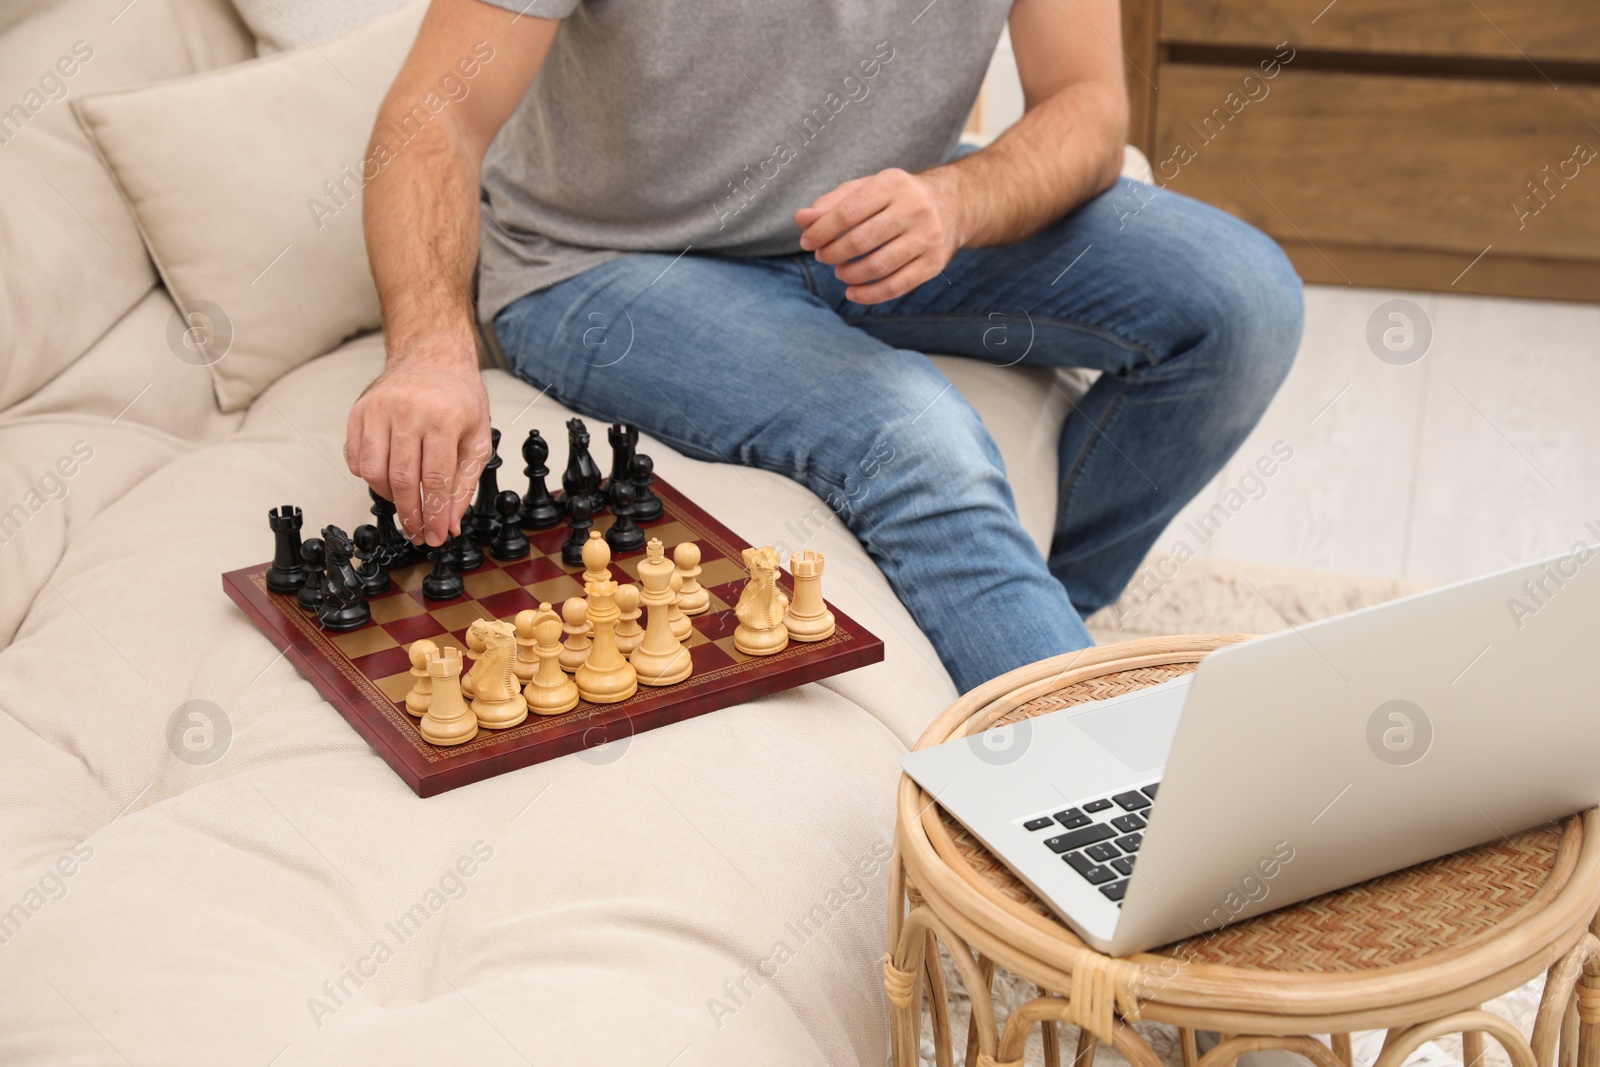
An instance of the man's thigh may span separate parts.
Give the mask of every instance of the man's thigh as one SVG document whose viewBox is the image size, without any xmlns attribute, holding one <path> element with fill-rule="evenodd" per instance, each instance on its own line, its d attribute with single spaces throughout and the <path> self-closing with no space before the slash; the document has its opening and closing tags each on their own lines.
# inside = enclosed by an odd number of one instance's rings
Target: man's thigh
<svg viewBox="0 0 1600 1067">
<path fill-rule="evenodd" d="M 808 289 L 802 270 L 792 259 L 739 260 L 654 254 L 627 256 L 518 301 L 495 318 L 495 329 L 514 371 L 590 417 L 630 421 L 687 455 L 777 470 L 822 491 L 841 485 L 878 446 L 895 447 L 890 438 L 948 390 L 948 380 L 918 352 L 900 350 L 850 326 Z"/>
<path fill-rule="evenodd" d="M 848 302 L 830 266 L 806 264 L 819 295 L 848 322 L 895 346 L 978 358 L 1001 364 L 1024 363 L 1085 367 L 1118 374 L 1157 364 L 1192 345 L 1199 334 L 1235 328 L 1252 329 L 1298 316 L 1300 284 L 1284 254 L 1270 238 L 1241 220 L 1201 202 L 1127 178 L 1030 238 L 1008 246 L 962 250 L 941 274 L 900 299 L 869 307 Z"/>
</svg>

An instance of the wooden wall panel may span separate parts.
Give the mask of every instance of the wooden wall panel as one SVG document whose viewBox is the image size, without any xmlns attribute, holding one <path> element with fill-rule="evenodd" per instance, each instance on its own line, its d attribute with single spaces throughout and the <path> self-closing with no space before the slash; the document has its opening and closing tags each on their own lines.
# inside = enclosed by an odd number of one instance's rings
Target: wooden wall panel
<svg viewBox="0 0 1600 1067">
<path fill-rule="evenodd" d="M 1492 243 L 1496 255 L 1593 260 L 1600 245 L 1600 134 L 1589 120 L 1600 113 L 1600 86 L 1569 86 L 1557 93 L 1537 83 L 1341 74 L 1285 68 L 1273 81 L 1243 82 L 1250 69 L 1167 64 L 1162 67 L 1152 162 L 1161 183 L 1236 213 L 1282 239 L 1395 249 L 1412 248 L 1465 255 L 1462 264 Z M 1260 97 L 1239 107 L 1250 91 Z"/>
<path fill-rule="evenodd" d="M 1303 49 L 1400 55 L 1459 56 L 1487 59 L 1586 62 L 1600 61 L 1600 5 L 1593 0 L 1332 0 L 1169 0 L 1161 6 L 1161 41 L 1234 46 L 1271 46 L 1286 40 Z"/>
</svg>

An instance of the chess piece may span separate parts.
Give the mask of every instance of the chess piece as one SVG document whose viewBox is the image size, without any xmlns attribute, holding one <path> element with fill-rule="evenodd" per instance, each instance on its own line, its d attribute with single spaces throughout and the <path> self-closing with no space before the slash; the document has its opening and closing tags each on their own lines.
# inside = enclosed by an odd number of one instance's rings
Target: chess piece
<svg viewBox="0 0 1600 1067">
<path fill-rule="evenodd" d="M 673 636 L 681 642 L 688 640 L 693 630 L 692 623 L 681 607 L 681 576 L 674 570 L 669 576 L 669 590 L 673 597 L 668 606 L 668 624 Z"/>
<path fill-rule="evenodd" d="M 413 684 L 404 701 L 404 707 L 409 714 L 419 718 L 426 714 L 430 704 L 432 693 L 432 678 L 427 665 L 428 657 L 438 652 L 438 647 L 432 640 L 420 639 L 411 644 L 408 650 L 411 664 L 409 673 L 413 679 Z"/>
<path fill-rule="evenodd" d="M 483 648 L 482 654 L 476 659 L 473 670 L 475 691 L 470 707 L 480 727 L 501 730 L 513 727 L 526 720 L 528 709 L 521 692 L 522 683 L 514 671 L 516 652 L 515 627 L 510 622 L 480 619 L 469 627 L 469 638 L 475 630 L 479 636 L 475 644 Z"/>
<path fill-rule="evenodd" d="M 470 510 L 463 520 L 463 533 L 468 534 L 476 544 L 481 546 L 491 544 L 501 524 L 497 514 L 498 486 L 498 470 L 503 461 L 498 452 L 501 436 L 500 430 L 491 428 L 491 455 L 480 474 L 476 498 Z"/>
<path fill-rule="evenodd" d="M 599 493 L 601 474 L 589 450 L 590 436 L 584 423 L 579 417 L 568 420 L 569 451 L 568 460 L 562 479 L 564 499 L 570 501 L 577 496 L 586 497 L 592 516 L 603 510 L 604 502 Z"/>
<path fill-rule="evenodd" d="M 629 698 L 638 690 L 635 668 L 622 656 L 616 644 L 614 628 L 619 616 L 615 601 L 617 583 L 608 579 L 587 585 L 587 617 L 593 629 L 592 647 L 587 658 L 573 675 L 581 698 L 594 703 L 615 703 Z"/>
<path fill-rule="evenodd" d="M 521 503 L 520 526 L 530 529 L 545 529 L 556 525 L 562 517 L 562 510 L 550 494 L 546 485 L 546 479 L 549 473 L 546 463 L 549 453 L 549 447 L 538 430 L 533 428 L 522 446 L 522 454 L 526 465 L 524 471 L 529 480 L 529 488 Z"/>
<path fill-rule="evenodd" d="M 632 466 L 632 480 L 636 494 L 633 515 L 634 520 L 639 523 L 649 523 L 661 518 L 663 511 L 663 504 L 650 487 L 654 481 L 653 470 L 653 460 L 647 455 L 635 455 Z"/>
<path fill-rule="evenodd" d="M 524 691 L 524 697 L 530 710 L 535 714 L 549 716 L 562 714 L 577 706 L 579 694 L 576 684 L 563 670 L 560 661 L 563 649 L 560 640 L 563 628 L 561 619 L 552 609 L 550 603 L 541 603 L 536 614 L 530 611 L 519 614 L 519 626 L 522 614 L 533 616 L 531 627 L 535 642 L 534 649 L 537 660 L 537 668 Z"/>
<path fill-rule="evenodd" d="M 515 491 L 507 489 L 501 492 L 496 499 L 496 507 L 499 517 L 498 526 L 489 548 L 490 554 L 500 560 L 517 560 L 530 554 L 531 546 L 528 537 L 518 526 L 518 513 L 521 506 L 521 499 Z"/>
<path fill-rule="evenodd" d="M 836 628 L 834 616 L 825 603 L 821 593 L 821 578 L 825 563 L 824 553 L 810 549 L 791 553 L 789 569 L 794 579 L 794 597 L 784 617 L 784 624 L 790 639 L 805 642 L 817 642 L 832 636 Z"/>
<path fill-rule="evenodd" d="M 533 630 L 537 617 L 536 612 L 530 609 L 526 609 L 517 613 L 514 619 L 515 639 L 518 652 L 513 662 L 513 670 L 520 682 L 524 685 L 531 681 L 537 669 L 536 640 Z"/>
<path fill-rule="evenodd" d="M 356 547 L 348 535 L 337 526 L 329 525 L 323 529 L 323 540 L 326 557 L 326 570 L 323 586 L 323 597 L 318 613 L 319 625 L 324 629 L 336 632 L 345 632 L 359 628 L 371 621 L 370 608 L 367 603 L 364 580 L 350 563 Z"/>
<path fill-rule="evenodd" d="M 739 621 L 734 634 L 735 649 L 747 655 L 758 656 L 771 655 L 783 650 L 788 644 L 788 634 L 783 621 L 788 605 L 788 598 L 776 585 L 776 575 L 779 564 L 777 551 L 769 546 L 743 549 L 742 558 L 750 574 L 734 610 Z"/>
<path fill-rule="evenodd" d="M 690 653 L 672 633 L 668 615 L 674 594 L 669 586 L 674 572 L 673 564 L 665 559 L 662 541 L 652 537 L 647 543 L 647 557 L 638 566 L 640 582 L 643 586 L 642 601 L 648 611 L 644 638 L 629 657 L 640 683 L 653 686 L 664 686 L 683 681 L 691 673 L 693 665 Z"/>
<path fill-rule="evenodd" d="M 463 653 L 463 669 L 460 676 L 460 687 L 464 697 L 471 701 L 476 695 L 475 681 L 473 676 L 477 660 L 485 654 L 485 646 L 482 632 L 469 627 L 465 635 L 467 648 Z M 469 654 L 474 662 L 470 667 L 466 665 L 465 659 Z"/>
<path fill-rule="evenodd" d="M 323 594 L 325 562 L 325 547 L 322 539 L 313 537 L 304 540 L 301 546 L 301 555 L 305 568 L 305 580 L 297 594 L 297 603 L 300 608 L 309 613 L 316 613 L 321 605 Z"/>
<path fill-rule="evenodd" d="M 701 550 L 697 544 L 685 541 L 674 548 L 673 557 L 677 573 L 681 579 L 679 607 L 683 614 L 691 616 L 702 614 L 710 609 L 710 593 L 697 581 L 701 573 Z"/>
<path fill-rule="evenodd" d="M 587 604 L 584 597 L 571 597 L 563 603 L 562 612 L 565 643 L 560 655 L 560 667 L 568 673 L 575 672 L 586 660 L 592 647 L 587 614 Z"/>
<path fill-rule="evenodd" d="M 639 438 L 638 427 L 628 424 L 612 424 L 608 432 L 608 437 L 612 450 L 612 465 L 608 486 L 631 479 L 632 462 L 635 455 Z"/>
<path fill-rule="evenodd" d="M 352 536 L 355 547 L 362 561 L 356 571 L 362 578 L 366 596 L 370 598 L 385 593 L 391 588 L 392 582 L 387 570 L 382 562 L 381 547 L 381 536 L 376 526 L 369 524 L 363 524 L 355 529 Z"/>
<path fill-rule="evenodd" d="M 472 740 L 479 731 L 477 719 L 465 702 L 458 682 L 462 664 L 460 650 L 453 647 L 445 647 L 428 656 L 427 664 L 432 684 L 432 693 L 428 709 L 419 723 L 419 731 L 425 740 L 437 746 L 453 746 Z"/>
<path fill-rule="evenodd" d="M 266 572 L 265 580 L 269 591 L 285 595 L 296 595 L 306 582 L 306 573 L 302 554 L 301 533 L 303 518 L 301 509 L 291 504 L 269 510 L 269 525 L 274 535 L 275 546 L 273 562 Z"/>
<path fill-rule="evenodd" d="M 637 493 L 632 484 L 625 480 L 610 482 L 609 499 L 615 520 L 605 535 L 605 539 L 614 551 L 620 553 L 635 551 L 645 544 L 645 533 L 632 518 Z"/>
<path fill-rule="evenodd" d="M 609 566 L 612 556 L 611 550 L 607 542 L 598 530 L 591 529 L 588 533 L 588 538 L 583 547 L 581 561 L 585 567 L 580 580 L 586 585 L 592 582 L 602 581 L 612 577 Z"/>
<path fill-rule="evenodd" d="M 624 584 L 619 586 L 615 594 L 615 601 L 620 614 L 615 630 L 615 638 L 618 649 L 624 655 L 631 655 L 643 639 L 643 628 L 637 623 L 642 614 L 639 587 L 631 584 Z"/>
<path fill-rule="evenodd" d="M 421 587 L 425 599 L 442 601 L 458 598 L 464 595 L 464 582 L 456 567 L 448 542 L 442 545 L 429 548 L 428 557 L 434 568 L 424 579 Z"/>
<path fill-rule="evenodd" d="M 463 574 L 475 570 L 483 565 L 485 559 L 483 551 L 464 528 L 462 533 L 450 537 L 445 544 L 451 553 L 458 571 Z M 470 522 L 471 517 L 470 513 L 464 517 L 464 522 Z"/>
<path fill-rule="evenodd" d="M 370 510 L 375 519 L 380 538 L 379 554 L 384 568 L 390 570 L 417 562 L 423 558 L 424 552 L 404 536 L 396 523 L 397 509 L 395 504 L 379 495 L 376 490 L 368 488 L 372 504 Z"/>
<path fill-rule="evenodd" d="M 584 563 L 583 555 L 593 524 L 592 516 L 593 510 L 587 498 L 582 493 L 566 497 L 565 506 L 570 533 L 561 550 L 563 563 L 573 566 Z"/>
</svg>

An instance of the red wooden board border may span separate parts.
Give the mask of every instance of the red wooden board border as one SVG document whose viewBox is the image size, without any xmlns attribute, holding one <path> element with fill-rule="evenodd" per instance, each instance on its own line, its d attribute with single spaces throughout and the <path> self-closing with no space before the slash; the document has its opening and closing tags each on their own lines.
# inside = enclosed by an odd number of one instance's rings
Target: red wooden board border
<svg viewBox="0 0 1600 1067">
<path fill-rule="evenodd" d="M 225 592 L 420 797 L 428 797 L 481 780 L 881 661 L 885 657 L 882 641 L 830 604 L 838 629 L 828 640 L 811 644 L 794 642 L 775 656 L 712 669 L 671 687 L 641 687 L 633 699 L 612 705 L 581 703 L 574 711 L 551 719 L 531 715 L 523 725 L 501 732 L 481 731 L 477 739 L 457 748 L 438 748 L 422 740 L 413 719 L 354 666 L 292 599 L 267 591 L 264 578 L 268 562 L 223 574 Z M 659 477 L 653 487 L 666 506 L 667 519 L 681 522 L 736 562 L 746 543 Z M 779 583 L 792 592 L 792 582 L 785 571 Z M 459 600 L 435 605 L 443 607 L 466 602 Z M 500 565 L 490 557 L 484 567 Z"/>
</svg>

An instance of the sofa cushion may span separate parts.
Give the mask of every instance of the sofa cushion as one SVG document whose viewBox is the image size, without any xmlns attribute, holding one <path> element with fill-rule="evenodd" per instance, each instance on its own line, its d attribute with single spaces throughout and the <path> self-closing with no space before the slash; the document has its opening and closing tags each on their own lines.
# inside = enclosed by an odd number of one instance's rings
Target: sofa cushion
<svg viewBox="0 0 1600 1067">
<path fill-rule="evenodd" d="M 343 0 L 335 5 L 322 0 L 235 0 L 235 6 L 257 40 L 257 52 L 262 55 L 305 46 L 329 40 L 401 5 L 405 0 Z"/>
<path fill-rule="evenodd" d="M 865 553 L 837 522 L 814 530 L 807 544 L 829 553 L 828 597 L 885 639 L 886 662 L 420 801 L 221 592 L 219 573 L 268 556 L 267 507 L 297 501 L 314 521 L 360 522 L 366 494 L 338 462 L 345 410 L 382 363 L 382 340 L 371 336 L 308 364 L 273 385 L 226 440 L 184 452 L 83 521 L 41 599 L 0 661 L 0 972 L 51 979 L 8 982 L 0 1006 L 0 1063 L 96 1061 L 110 1045 L 133 1062 L 208 1064 L 254 1058 L 281 1064 L 594 1062 L 689 1062 L 788 1065 L 881 1063 L 884 1055 L 880 958 L 895 767 L 908 742 L 955 694 L 930 649 Z M 731 480 L 726 470 L 651 445 L 659 473 L 751 540 L 771 541 L 818 500 L 794 482 L 762 472 Z M 534 425 L 554 435 L 570 413 L 507 375 L 488 375 L 494 422 L 515 439 Z M 209 718 L 217 759 L 172 740 L 197 707 Z"/>
<path fill-rule="evenodd" d="M 364 150 L 379 106 L 414 36 L 424 5 L 416 0 L 400 11 L 384 16 L 335 41 L 144 89 L 106 94 L 78 101 L 75 108 L 135 211 L 144 238 L 175 301 L 197 328 L 189 337 L 193 363 L 209 366 L 223 411 L 239 410 L 285 372 L 335 347 L 342 339 L 380 324 L 377 296 L 367 265 L 361 222 L 360 186 L 370 167 Z M 197 131 L 204 131 L 205 152 L 193 151 Z"/>
<path fill-rule="evenodd" d="M 6 251 L 0 259 L 0 410 L 32 392 L 68 365 L 148 291 L 156 278 L 129 212 L 91 145 L 74 122 L 69 104 L 87 94 L 173 77 L 238 61 L 249 54 L 251 38 L 228 6 L 210 0 L 66 0 L 34 14 L 0 35 L 0 247 Z M 193 152 L 193 138 L 185 136 L 186 151 Z"/>
</svg>

